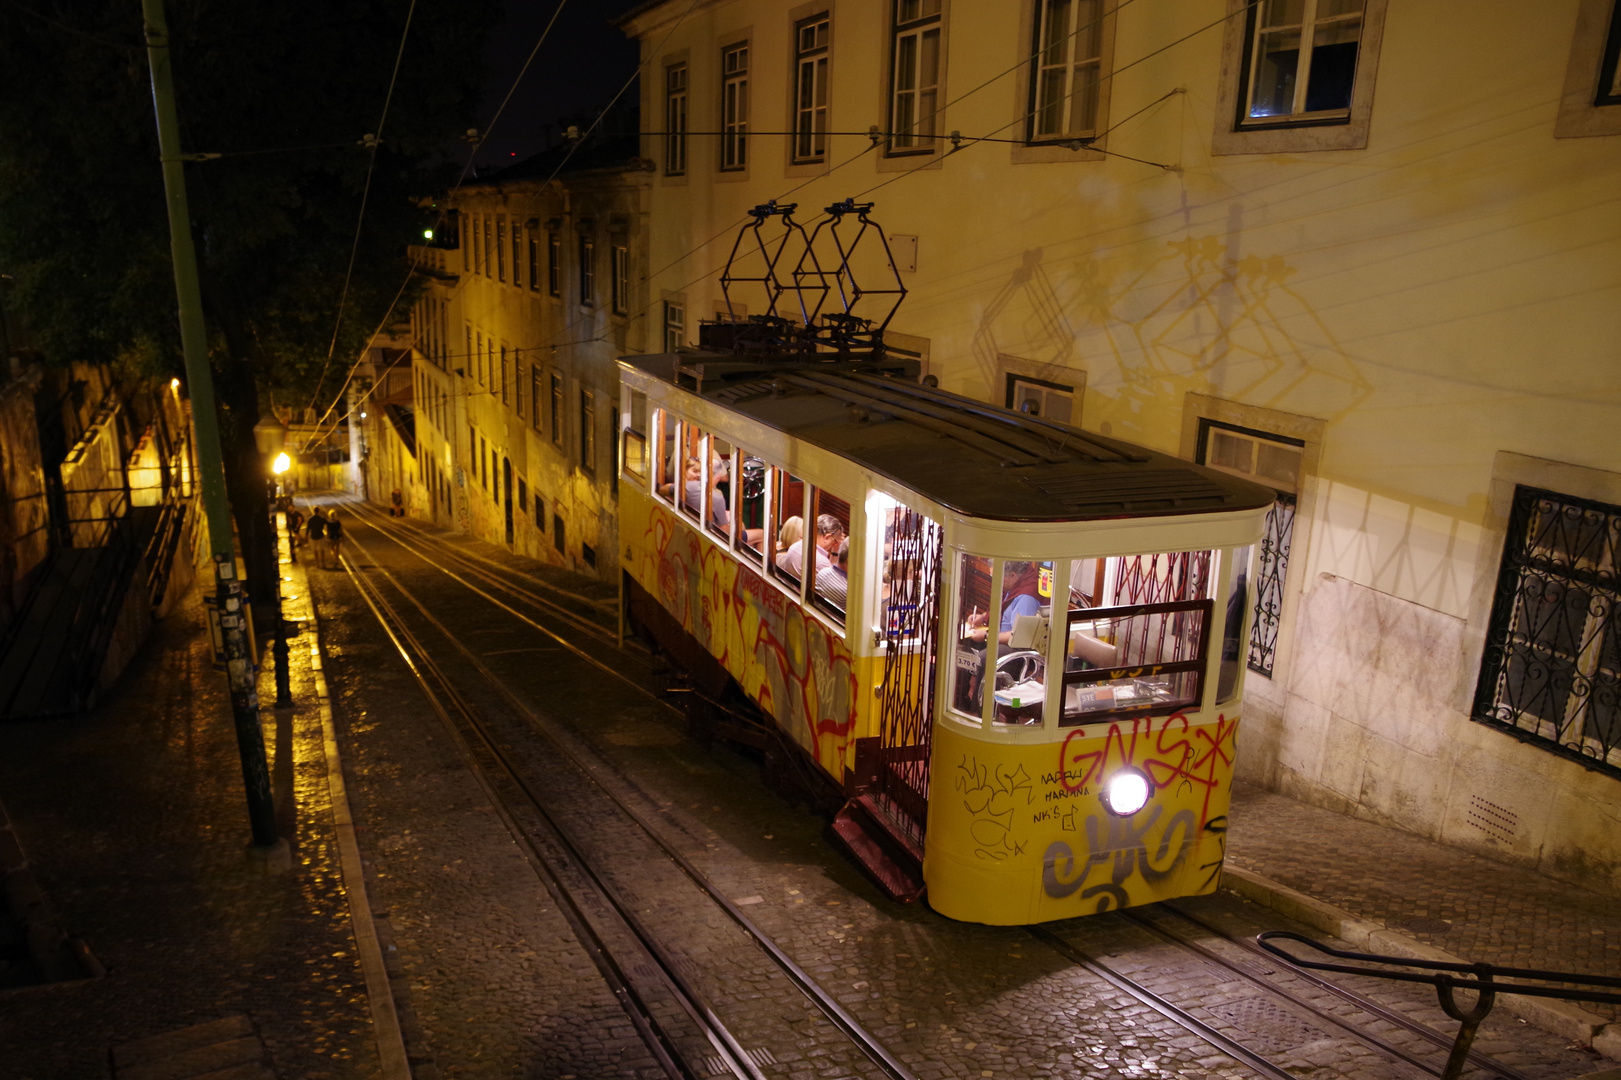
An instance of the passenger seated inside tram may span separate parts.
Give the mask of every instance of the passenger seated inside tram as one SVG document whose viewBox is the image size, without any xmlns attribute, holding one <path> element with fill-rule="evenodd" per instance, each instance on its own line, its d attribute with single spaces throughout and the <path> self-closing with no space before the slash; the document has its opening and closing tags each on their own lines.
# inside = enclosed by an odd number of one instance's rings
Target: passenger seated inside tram
<svg viewBox="0 0 1621 1080">
<path fill-rule="evenodd" d="M 1002 615 L 999 627 L 998 642 L 1005 645 L 1009 642 L 1017 616 L 1039 616 L 1042 604 L 1039 593 L 1041 568 L 1039 563 L 1018 562 L 1009 560 L 1005 565 Z M 988 612 L 976 611 L 969 614 L 967 624 L 970 628 L 964 639 L 982 643 L 987 639 Z"/>
<path fill-rule="evenodd" d="M 819 574 L 822 570 L 834 566 L 832 553 L 844 536 L 844 530 L 838 519 L 829 514 L 822 514 L 817 517 L 815 525 L 816 533 L 814 540 L 815 551 L 814 572 Z M 803 555 L 804 539 L 802 535 L 787 546 L 777 558 L 778 567 L 797 579 L 803 571 Z"/>
<path fill-rule="evenodd" d="M 775 563 L 780 571 L 789 572 L 785 560 L 788 550 L 801 542 L 804 532 L 802 516 L 794 515 L 784 520 L 779 528 L 776 546 Z M 792 575 L 797 581 L 797 573 Z"/>
<path fill-rule="evenodd" d="M 849 543 L 847 537 L 839 543 L 834 564 L 819 571 L 813 581 L 816 594 L 842 611 L 847 605 L 848 579 L 848 551 Z"/>
</svg>

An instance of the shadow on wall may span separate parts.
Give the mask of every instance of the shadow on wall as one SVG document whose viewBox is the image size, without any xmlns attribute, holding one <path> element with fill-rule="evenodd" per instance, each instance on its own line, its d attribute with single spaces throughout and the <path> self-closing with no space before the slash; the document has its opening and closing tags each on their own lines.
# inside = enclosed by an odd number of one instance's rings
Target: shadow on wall
<svg viewBox="0 0 1621 1080">
<path fill-rule="evenodd" d="M 1368 398 L 1373 388 L 1323 319 L 1288 281 L 1299 271 L 1282 256 L 1242 255 L 1239 250 L 1240 222 L 1230 221 L 1230 233 L 1168 241 L 1161 256 L 1135 271 L 1116 271 L 1098 259 L 1083 259 L 1055 282 L 1044 261 L 1044 249 L 1030 249 L 984 308 L 970 347 L 986 386 L 995 386 L 998 353 L 1005 351 L 1026 355 L 1038 363 L 1087 369 L 1089 392 L 1103 394 L 1102 413 L 1087 413 L 1139 438 L 1152 439 L 1148 425 L 1192 391 L 1336 422 Z"/>
</svg>

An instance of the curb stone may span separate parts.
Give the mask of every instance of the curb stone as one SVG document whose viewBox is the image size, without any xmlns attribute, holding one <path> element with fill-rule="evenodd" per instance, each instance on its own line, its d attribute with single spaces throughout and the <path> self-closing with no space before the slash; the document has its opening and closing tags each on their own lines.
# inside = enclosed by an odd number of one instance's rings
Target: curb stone
<svg viewBox="0 0 1621 1080">
<path fill-rule="evenodd" d="M 1383 923 L 1359 918 L 1346 910 L 1283 885 L 1255 871 L 1228 865 L 1221 870 L 1221 886 L 1265 907 L 1347 942 L 1355 949 L 1426 960 L 1466 964 L 1473 962 L 1426 944 Z M 1506 994 L 1497 999 L 1502 1006 L 1533 1025 L 1588 1047 L 1608 1057 L 1621 1060 L 1621 1026 L 1568 1002 Z M 1581 1080 L 1621 1080 L 1621 1070 L 1609 1070 Z"/>
</svg>

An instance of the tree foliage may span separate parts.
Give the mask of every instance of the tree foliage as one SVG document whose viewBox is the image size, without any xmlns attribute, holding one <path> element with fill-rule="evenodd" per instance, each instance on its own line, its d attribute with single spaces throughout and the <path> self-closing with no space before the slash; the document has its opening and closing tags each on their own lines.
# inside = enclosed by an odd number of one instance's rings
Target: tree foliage
<svg viewBox="0 0 1621 1080">
<path fill-rule="evenodd" d="M 478 93 L 483 39 L 497 12 L 492 0 L 417 0 L 376 158 L 360 141 L 377 130 L 411 0 L 326 0 L 320 4 L 171 0 L 167 13 L 184 150 L 222 156 L 185 165 L 237 522 L 254 485 L 251 433 L 261 390 L 275 390 L 278 404 L 305 404 L 332 355 L 322 406 L 331 401 L 347 367 L 385 316 L 407 278 L 406 244 L 421 231 L 423 214 L 412 198 L 444 189 L 460 167 L 446 151 L 470 124 Z M 48 362 L 119 361 L 162 376 L 182 371 L 167 219 L 139 2 L 123 0 L 0 0 L 0 268 L 17 282 L 9 305 L 23 312 Z M 337 312 L 353 247 L 353 275 L 340 324 Z M 356 222 L 370 167 L 365 223 L 356 244 Z M 408 287 L 393 314 L 402 316 L 413 295 Z"/>
</svg>

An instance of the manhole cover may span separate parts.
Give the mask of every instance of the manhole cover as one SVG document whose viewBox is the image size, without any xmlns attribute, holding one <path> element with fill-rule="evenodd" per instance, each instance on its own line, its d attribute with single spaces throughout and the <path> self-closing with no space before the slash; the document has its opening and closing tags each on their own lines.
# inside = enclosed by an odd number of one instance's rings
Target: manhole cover
<svg viewBox="0 0 1621 1080">
<path fill-rule="evenodd" d="M 1425 917 L 1413 917 L 1397 922 L 1398 927 L 1414 933 L 1425 934 L 1441 934 L 1449 932 L 1453 925 L 1449 921 Z"/>
<path fill-rule="evenodd" d="M 1328 1033 L 1300 1019 L 1293 1013 L 1269 999 L 1257 996 L 1206 1007 L 1210 1013 L 1227 1021 L 1253 1037 L 1242 1040 L 1245 1045 L 1264 1054 L 1280 1054 L 1308 1043 L 1331 1038 Z"/>
</svg>

